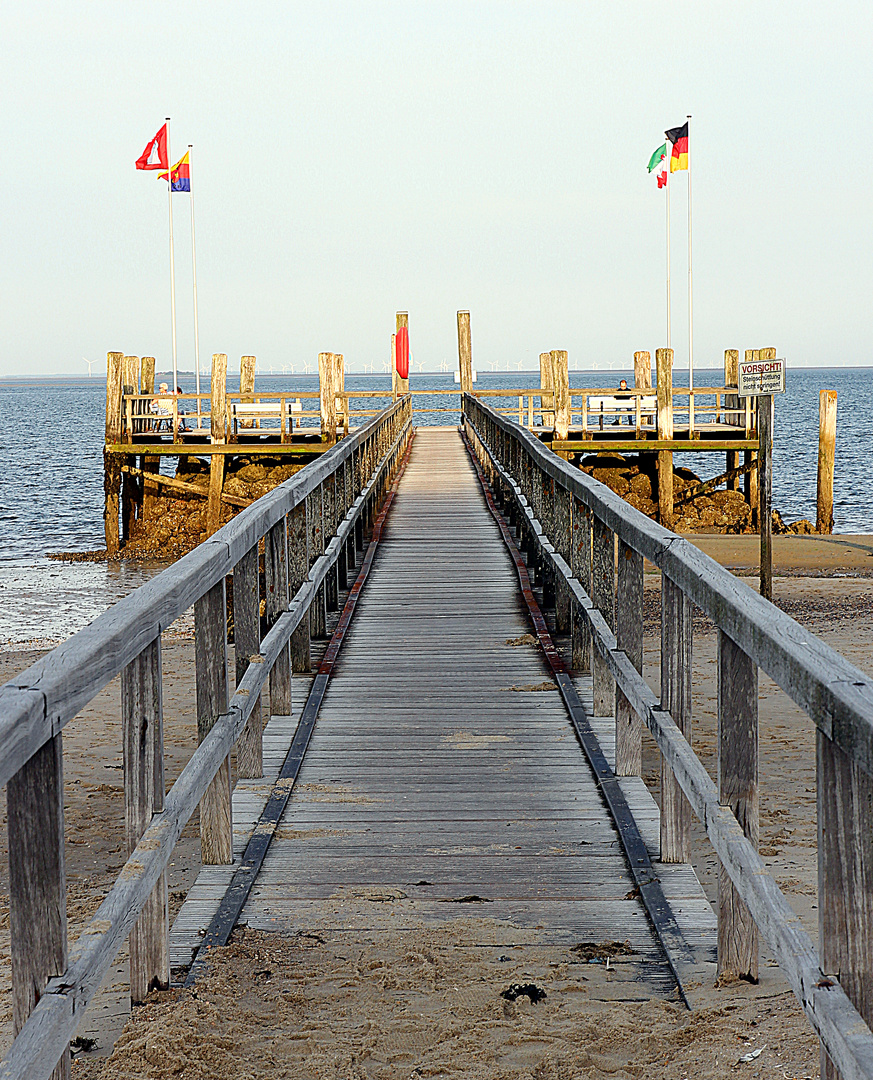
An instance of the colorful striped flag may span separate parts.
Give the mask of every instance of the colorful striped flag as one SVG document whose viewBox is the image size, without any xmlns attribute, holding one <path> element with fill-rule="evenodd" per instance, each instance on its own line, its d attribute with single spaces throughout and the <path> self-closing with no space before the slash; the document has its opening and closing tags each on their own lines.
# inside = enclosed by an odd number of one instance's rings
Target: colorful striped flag
<svg viewBox="0 0 873 1080">
<path fill-rule="evenodd" d="M 166 122 L 148 144 L 140 157 L 136 162 L 136 168 L 144 170 L 168 169 L 168 156 L 167 149 L 168 133 Z"/>
<path fill-rule="evenodd" d="M 689 169 L 688 156 L 689 152 L 688 123 L 682 126 L 674 129 L 667 130 L 665 134 L 667 138 L 673 145 L 670 167 L 670 173 Z"/>
<path fill-rule="evenodd" d="M 173 192 L 190 192 L 190 178 L 189 155 L 187 151 L 169 173 L 171 180 Z M 159 179 L 168 180 L 168 172 L 159 173 Z"/>
<path fill-rule="evenodd" d="M 648 166 L 648 171 L 650 174 L 657 169 L 657 180 L 658 188 L 666 187 L 667 183 L 667 148 L 665 143 L 654 152 L 651 157 Z"/>
</svg>

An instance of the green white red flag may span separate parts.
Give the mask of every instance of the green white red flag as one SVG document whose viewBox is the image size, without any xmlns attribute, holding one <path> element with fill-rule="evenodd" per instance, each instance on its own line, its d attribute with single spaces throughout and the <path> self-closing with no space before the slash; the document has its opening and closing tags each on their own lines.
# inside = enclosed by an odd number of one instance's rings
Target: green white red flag
<svg viewBox="0 0 873 1080">
<path fill-rule="evenodd" d="M 656 172 L 658 188 L 667 187 L 668 169 L 667 148 L 665 143 L 652 154 L 648 166 L 648 173 Z"/>
</svg>

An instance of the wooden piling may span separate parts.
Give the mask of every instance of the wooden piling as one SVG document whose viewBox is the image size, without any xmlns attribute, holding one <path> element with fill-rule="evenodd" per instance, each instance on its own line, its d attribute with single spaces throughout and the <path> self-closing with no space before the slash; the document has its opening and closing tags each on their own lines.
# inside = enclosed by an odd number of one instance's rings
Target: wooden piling
<svg viewBox="0 0 873 1080">
<path fill-rule="evenodd" d="M 719 628 L 718 635 L 718 780 L 719 802 L 731 809 L 747 839 L 757 850 L 759 830 L 758 758 L 758 671 L 753 661 Z M 724 868 L 720 866 L 718 908 L 718 974 L 754 982 L 758 980 L 759 940 L 757 927 Z"/>
<path fill-rule="evenodd" d="M 159 636 L 122 670 L 121 691 L 125 809 L 125 829 L 127 853 L 132 853 L 155 814 L 164 809 L 164 776 L 161 644 Z M 168 918 L 167 877 L 164 871 L 147 901 L 129 937 L 130 957 L 130 996 L 132 1005 L 142 1003 L 152 989 L 167 989 L 169 985 Z"/>
<path fill-rule="evenodd" d="M 673 440 L 673 414 L 672 381 L 673 349 L 656 349 L 657 415 L 657 436 L 659 440 Z M 667 528 L 673 528 L 673 456 L 671 451 L 658 451 L 658 510 L 660 523 Z"/>
<path fill-rule="evenodd" d="M 226 418 L 226 398 L 227 354 L 213 354 L 212 363 L 210 404 L 211 420 L 210 432 L 212 444 L 223 444 L 227 441 Z M 210 481 L 207 504 L 206 537 L 210 536 L 220 527 L 221 495 L 223 488 L 225 464 L 225 455 L 220 453 L 210 455 Z"/>
<path fill-rule="evenodd" d="M 322 444 L 326 446 L 334 445 L 336 438 L 337 419 L 336 409 L 335 367 L 332 353 L 324 352 L 319 354 L 318 362 L 320 397 L 321 431 Z"/>
<path fill-rule="evenodd" d="M 460 377 L 460 393 L 472 393 L 472 354 L 470 316 L 470 311 L 457 311 L 458 348 Z"/>
<path fill-rule="evenodd" d="M 119 549 L 119 499 L 121 480 L 122 456 L 104 450 L 104 532 L 107 551 L 110 556 L 117 554 Z M 122 425 L 122 396 L 123 392 L 122 373 L 123 353 L 110 351 L 107 355 L 107 379 L 105 441 L 106 445 L 117 445 L 121 443 Z"/>
<path fill-rule="evenodd" d="M 833 486 L 834 482 L 837 396 L 837 391 L 820 390 L 819 415 L 820 424 L 817 484 L 817 532 L 821 534 L 831 534 L 833 530 Z"/>
<path fill-rule="evenodd" d="M 122 545 L 126 544 L 131 536 L 139 499 L 139 489 L 137 479 L 128 474 L 123 474 L 121 480 L 121 535 Z M 127 355 L 122 359 L 122 387 L 124 395 L 137 395 L 140 391 L 140 357 Z M 139 402 L 129 403 L 126 412 L 132 429 L 127 432 L 128 439 L 136 428 L 139 422 L 132 417 L 140 413 Z"/>
<path fill-rule="evenodd" d="M 760 539 L 760 594 L 768 600 L 772 600 L 772 457 L 774 404 L 772 395 L 761 395 L 757 399 L 759 447 L 758 460 L 759 529 Z M 759 351 L 758 355 L 762 361 L 776 360 L 776 348 L 767 348 Z"/>
<path fill-rule="evenodd" d="M 13 1028 L 16 1036 L 41 997 L 49 979 L 64 972 L 67 965 L 66 883 L 64 861 L 64 817 L 62 735 L 58 734 L 45 743 L 8 782 L 7 792 Z M 51 1075 L 51 1080 L 68 1080 L 70 1073 L 70 1054 L 68 1049 Z"/>
<path fill-rule="evenodd" d="M 408 312 L 399 310 L 396 314 L 396 331 L 398 332 L 403 326 L 408 330 Z M 398 377 L 398 392 L 399 396 L 403 396 L 409 392 L 409 378 L 403 379 Z"/>
<path fill-rule="evenodd" d="M 143 356 L 141 362 L 141 394 L 150 395 L 154 393 L 155 385 L 155 358 L 150 356 Z M 149 507 L 156 496 L 157 488 L 155 484 L 148 483 L 144 475 L 141 492 L 141 498 L 142 512 L 145 517 L 148 513 Z M 160 474 L 160 457 L 155 455 L 143 455 L 141 465 L 143 474 L 149 475 Z M 149 402 L 144 402 L 142 411 L 147 417 L 150 415 Z"/>
<path fill-rule="evenodd" d="M 739 351 L 735 349 L 726 349 L 724 353 L 724 387 L 736 388 L 738 384 Z M 724 400 L 724 423 L 739 424 L 739 399 L 736 393 L 726 393 Z M 739 451 L 728 450 L 726 454 L 726 472 L 731 472 L 739 467 Z M 736 476 L 727 481 L 727 490 L 733 490 L 738 491 L 740 487 L 740 477 Z"/>
<path fill-rule="evenodd" d="M 338 424 L 342 429 L 343 436 L 349 433 L 349 422 L 347 402 L 344 396 L 344 354 L 332 354 L 334 367 L 333 376 L 335 392 L 337 404 L 336 409 Z"/>
<path fill-rule="evenodd" d="M 759 514 L 758 453 L 753 450 L 744 450 L 744 465 L 748 466 L 754 463 L 757 466 L 744 474 L 744 493 L 745 499 L 750 508 L 752 525 L 756 530 L 759 526 Z M 746 363 L 753 362 L 756 356 L 755 350 L 747 349 L 744 353 L 744 359 Z M 756 413 L 753 408 L 751 415 L 754 427 L 753 436 L 758 436 Z M 749 404 L 750 399 L 746 398 L 745 402 Z"/>
<path fill-rule="evenodd" d="M 652 384 L 651 379 L 651 355 L 649 351 L 636 351 L 634 354 L 634 384 L 637 389 L 651 389 Z"/>
<path fill-rule="evenodd" d="M 252 395 L 248 399 L 242 398 L 252 402 L 255 388 L 256 357 L 247 355 L 240 358 L 240 395 Z M 240 418 L 238 422 L 239 428 L 253 428 L 257 425 L 254 419 L 245 419 Z"/>
<path fill-rule="evenodd" d="M 568 368 L 568 354 L 566 350 L 553 350 L 550 355 L 554 406 L 555 410 L 554 421 L 554 438 L 558 440 L 564 440 L 568 439 L 571 416 L 571 403 Z"/>
<path fill-rule="evenodd" d="M 554 384 L 551 352 L 544 352 L 539 355 L 540 368 L 541 412 L 541 420 L 543 427 L 553 428 L 555 423 L 554 406 Z"/>
</svg>

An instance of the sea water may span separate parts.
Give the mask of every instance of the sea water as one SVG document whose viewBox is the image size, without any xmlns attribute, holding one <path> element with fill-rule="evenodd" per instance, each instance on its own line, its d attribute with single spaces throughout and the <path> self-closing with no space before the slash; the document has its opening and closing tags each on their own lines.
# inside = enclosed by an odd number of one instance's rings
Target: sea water
<svg viewBox="0 0 873 1080">
<path fill-rule="evenodd" d="M 0 646 L 62 640 L 159 570 L 160 566 L 131 563 L 67 563 L 48 560 L 47 553 L 103 549 L 103 449 L 105 414 L 105 379 L 0 379 L 0 638 Z M 773 504 L 788 522 L 803 516 L 815 521 L 819 390 L 838 391 L 834 510 L 835 533 L 873 533 L 873 506 L 867 494 L 871 437 L 868 401 L 873 390 L 873 368 L 788 369 L 786 394 L 775 398 Z M 437 396 L 415 400 L 416 425 L 458 424 L 458 389 L 452 374 L 412 374 L 411 389 L 438 391 Z M 539 372 L 478 372 L 476 390 L 537 387 Z M 313 375 L 259 375 L 257 386 L 263 393 L 318 390 L 318 377 Z M 632 383 L 632 372 L 570 372 L 572 388 L 615 388 L 623 375 Z M 676 461 L 706 478 L 725 471 L 723 453 L 676 455 Z M 346 390 L 384 390 L 390 384 L 387 374 L 346 375 Z M 724 380 L 722 371 L 695 371 L 695 386 L 716 386 Z M 353 402 L 353 407 L 380 408 L 390 401 L 387 397 Z M 182 376 L 178 382 L 184 392 L 194 392 L 193 378 Z M 687 385 L 687 371 L 674 372 L 675 386 Z M 507 408 L 517 404 L 517 398 L 503 398 Z M 443 412 L 418 411 L 429 407 Z"/>
</svg>

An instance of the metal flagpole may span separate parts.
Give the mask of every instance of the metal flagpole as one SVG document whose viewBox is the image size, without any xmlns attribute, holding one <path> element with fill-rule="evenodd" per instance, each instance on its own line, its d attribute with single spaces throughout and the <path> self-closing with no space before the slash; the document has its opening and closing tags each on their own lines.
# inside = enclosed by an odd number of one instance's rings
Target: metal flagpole
<svg viewBox="0 0 873 1080">
<path fill-rule="evenodd" d="M 173 232 L 172 191 L 172 157 L 170 149 L 170 118 L 166 118 L 167 132 L 168 184 L 169 220 L 170 261 L 172 345 L 173 373 L 173 388 L 171 392 L 175 393 L 178 384 L 177 367 L 176 322 L 175 299 L 174 243 Z"/>
<path fill-rule="evenodd" d="M 193 194 L 193 187 L 190 182 L 191 174 L 191 162 L 193 145 L 188 143 L 189 165 L 189 195 L 191 219 L 192 256 L 193 278 L 193 305 L 194 327 L 195 365 L 197 404 L 197 428 L 201 427 L 200 377 L 199 354 L 199 331 L 197 295 L 196 260 L 195 229 Z"/>
<path fill-rule="evenodd" d="M 687 116 L 689 134 L 688 139 L 688 323 L 689 345 L 689 389 L 692 395 L 694 387 L 693 376 L 693 319 L 692 296 L 692 204 L 691 167 L 692 157 L 690 153 L 690 123 L 691 115 Z M 689 396 L 689 435 L 694 430 L 694 407 L 693 396 Z"/>
<path fill-rule="evenodd" d="M 671 229 L 670 206 L 670 162 L 671 158 L 668 154 L 666 166 L 666 260 L 667 323 L 666 347 L 671 349 L 671 260 L 670 233 Z"/>
</svg>

